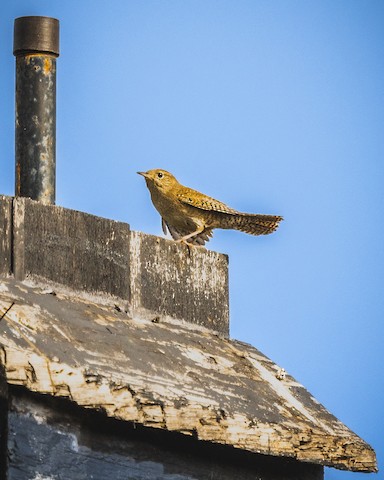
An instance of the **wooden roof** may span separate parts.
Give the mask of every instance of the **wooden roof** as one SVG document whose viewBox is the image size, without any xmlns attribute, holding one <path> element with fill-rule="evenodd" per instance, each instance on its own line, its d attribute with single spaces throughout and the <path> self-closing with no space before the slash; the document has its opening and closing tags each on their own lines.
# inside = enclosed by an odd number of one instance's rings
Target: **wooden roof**
<svg viewBox="0 0 384 480">
<path fill-rule="evenodd" d="M 0 283 L 0 317 L 7 311 L 0 323 L 0 360 L 5 366 L 8 384 L 22 385 L 31 391 L 70 399 L 83 407 L 104 410 L 107 415 L 121 420 L 195 436 L 199 439 L 268 455 L 292 457 L 302 461 L 356 471 L 376 472 L 376 458 L 372 448 L 320 405 L 301 385 L 255 348 L 245 343 L 224 338 L 203 327 L 173 320 L 131 318 L 109 299 L 76 293 L 62 287 L 53 289 L 41 283 L 20 282 L 4 277 Z"/>
</svg>

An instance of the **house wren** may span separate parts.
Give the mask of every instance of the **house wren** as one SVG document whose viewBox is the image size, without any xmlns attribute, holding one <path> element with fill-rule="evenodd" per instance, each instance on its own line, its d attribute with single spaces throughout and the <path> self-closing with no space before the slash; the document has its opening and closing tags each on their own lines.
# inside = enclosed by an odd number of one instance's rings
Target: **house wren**
<svg viewBox="0 0 384 480">
<path fill-rule="evenodd" d="M 254 235 L 264 235 L 269 234 L 276 230 L 282 218 L 281 216 L 243 213 L 235 210 L 220 202 L 195 190 L 181 185 L 171 173 L 161 169 L 155 169 L 145 172 L 136 172 L 145 178 L 147 186 L 150 192 L 152 201 L 162 218 L 162 226 L 164 234 L 169 231 L 173 239 L 193 245 L 204 245 L 212 235 L 212 230 L 216 228 L 239 230 Z"/>
</svg>

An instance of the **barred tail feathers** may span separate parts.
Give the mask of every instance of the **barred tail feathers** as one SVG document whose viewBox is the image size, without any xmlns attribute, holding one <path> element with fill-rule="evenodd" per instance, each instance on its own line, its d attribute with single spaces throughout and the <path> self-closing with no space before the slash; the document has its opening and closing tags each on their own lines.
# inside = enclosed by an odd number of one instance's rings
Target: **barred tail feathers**
<svg viewBox="0 0 384 480">
<path fill-rule="evenodd" d="M 265 235 L 273 233 L 278 228 L 279 224 L 283 219 L 283 217 L 274 215 L 251 214 L 241 213 L 240 212 L 235 214 L 223 214 L 220 223 L 221 224 L 219 228 L 230 229 L 235 229 L 253 235 Z"/>
</svg>

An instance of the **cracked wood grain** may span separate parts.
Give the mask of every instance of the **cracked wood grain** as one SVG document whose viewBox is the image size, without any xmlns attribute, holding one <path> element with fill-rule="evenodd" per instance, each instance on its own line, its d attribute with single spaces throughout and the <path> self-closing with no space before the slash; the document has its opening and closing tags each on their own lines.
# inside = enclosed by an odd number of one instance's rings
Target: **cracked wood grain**
<svg viewBox="0 0 384 480">
<path fill-rule="evenodd" d="M 200 440 L 227 445 L 252 452 L 270 455 L 291 457 L 301 461 L 356 471 L 376 471 L 375 452 L 361 439 L 327 411 L 297 382 L 288 374 L 281 378 L 277 374 L 281 369 L 252 346 L 215 335 L 210 330 L 174 320 L 154 322 L 141 318 L 133 318 L 109 304 L 97 303 L 93 298 L 77 297 L 67 291 L 55 290 L 55 296 L 42 293 L 47 286 L 4 279 L 0 291 L 0 312 L 12 302 L 16 302 L 7 315 L 11 322 L 0 325 L 1 363 L 5 366 L 8 384 L 22 385 L 30 391 L 68 398 L 84 408 L 103 409 L 108 416 L 150 427 L 192 435 Z"/>
</svg>

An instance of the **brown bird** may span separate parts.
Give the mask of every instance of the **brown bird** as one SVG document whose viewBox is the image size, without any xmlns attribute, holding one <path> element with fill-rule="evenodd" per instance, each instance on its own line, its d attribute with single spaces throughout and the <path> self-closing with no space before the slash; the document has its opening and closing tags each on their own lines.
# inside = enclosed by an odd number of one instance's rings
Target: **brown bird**
<svg viewBox="0 0 384 480">
<path fill-rule="evenodd" d="M 136 172 L 145 178 L 147 186 L 150 192 L 153 204 L 162 217 L 162 226 L 164 234 L 169 231 L 174 240 L 194 245 L 204 245 L 212 235 L 212 230 L 216 228 L 239 230 L 254 235 L 264 235 L 269 234 L 276 230 L 283 217 L 273 215 L 251 214 L 244 213 L 234 210 L 223 203 L 190 188 L 181 185 L 171 173 L 161 169 L 154 169 L 146 172 Z"/>
</svg>

